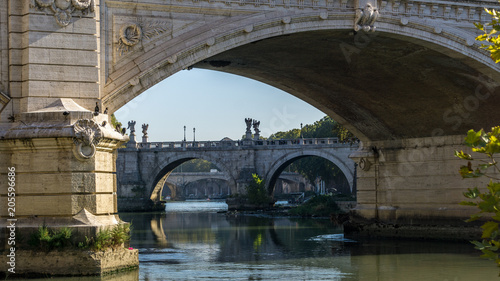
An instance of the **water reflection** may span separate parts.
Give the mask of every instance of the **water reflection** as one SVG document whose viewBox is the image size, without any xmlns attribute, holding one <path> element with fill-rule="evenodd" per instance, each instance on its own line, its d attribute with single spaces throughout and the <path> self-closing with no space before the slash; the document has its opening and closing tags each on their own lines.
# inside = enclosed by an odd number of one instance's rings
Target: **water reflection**
<svg viewBox="0 0 500 281">
<path fill-rule="evenodd" d="M 213 202 L 187 202 L 171 204 L 167 213 L 124 213 L 119 216 L 126 221 L 132 221 L 133 227 L 131 246 L 139 249 L 140 269 L 102 277 L 68 278 L 53 278 L 57 280 L 81 281 L 100 280 L 112 281 L 117 280 L 133 281 L 139 280 L 324 280 L 415 281 L 419 280 L 453 281 L 498 280 L 498 270 L 492 261 L 479 259 L 478 254 L 469 243 L 452 243 L 421 241 L 362 240 L 350 241 L 343 238 L 341 229 L 334 227 L 329 221 L 309 219 L 271 218 L 260 216 L 227 215 L 216 213 L 220 208 L 224 209 L 224 204 Z M 200 207 L 204 212 L 195 211 Z"/>
<path fill-rule="evenodd" d="M 462 244 L 438 242 L 372 241 L 363 240 L 355 242 L 343 239 L 342 230 L 334 227 L 328 221 L 307 219 L 271 218 L 260 216 L 225 215 L 212 212 L 194 212 L 188 203 L 179 203 L 185 206 L 173 206 L 182 208 L 170 213 L 144 214 L 124 214 L 120 216 L 125 220 L 132 220 L 134 225 L 132 246 L 140 249 L 140 280 L 198 280 L 202 279 L 229 280 L 443 280 L 493 280 L 497 278 L 498 272 L 493 262 L 479 259 L 478 254 L 468 243 Z"/>
</svg>

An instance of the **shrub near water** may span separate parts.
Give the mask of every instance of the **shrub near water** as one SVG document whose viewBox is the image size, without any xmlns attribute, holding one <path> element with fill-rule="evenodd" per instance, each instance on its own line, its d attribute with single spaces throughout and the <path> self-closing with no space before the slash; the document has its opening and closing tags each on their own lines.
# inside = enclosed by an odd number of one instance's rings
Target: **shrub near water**
<svg viewBox="0 0 500 281">
<path fill-rule="evenodd" d="M 326 217 L 332 214 L 340 213 L 341 211 L 335 201 L 337 200 L 336 197 L 329 195 L 319 195 L 321 196 L 316 196 L 311 199 L 305 203 L 290 210 L 289 213 L 293 215 L 306 216 L 321 216 Z"/>
<path fill-rule="evenodd" d="M 38 250 L 47 251 L 62 249 L 72 245 L 71 241 L 72 231 L 70 228 L 65 227 L 58 230 L 53 230 L 49 229 L 45 226 L 40 226 L 37 231 L 32 234 L 28 243 L 31 247 Z"/>
</svg>

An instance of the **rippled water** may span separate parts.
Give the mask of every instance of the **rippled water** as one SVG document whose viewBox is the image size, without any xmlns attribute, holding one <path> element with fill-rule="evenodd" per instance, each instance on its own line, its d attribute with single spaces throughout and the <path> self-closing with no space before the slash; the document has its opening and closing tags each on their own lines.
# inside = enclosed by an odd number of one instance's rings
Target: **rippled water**
<svg viewBox="0 0 500 281">
<path fill-rule="evenodd" d="M 469 243 L 415 242 L 382 240 L 384 241 L 355 241 L 344 237 L 341 229 L 335 227 L 327 220 L 278 218 L 268 218 L 261 216 L 227 215 L 216 212 L 227 209 L 227 205 L 222 202 L 195 201 L 167 203 L 166 214 L 122 214 L 124 220 L 133 221 L 134 227 L 132 246 L 140 249 L 140 261 L 139 280 L 381 280 L 447 280 L 451 281 L 468 280 L 497 280 L 498 271 L 493 262 L 478 258 L 478 254 Z"/>
<path fill-rule="evenodd" d="M 290 280 L 344 280 L 413 281 L 421 280 L 458 281 L 475 281 L 498 280 L 498 270 L 492 261 L 480 259 L 477 251 L 469 243 L 452 243 L 417 241 L 366 240 L 356 241 L 344 237 L 342 230 L 333 226 L 328 220 L 273 218 L 255 215 L 228 215 L 216 212 L 228 209 L 224 202 L 208 201 L 188 201 L 186 202 L 168 202 L 165 213 L 124 213 L 119 216 L 126 221 L 132 221 L 133 227 L 131 246 L 139 249 L 140 266 L 138 270 L 103 277 L 71 278 L 53 278 L 57 280 L 81 281 L 98 280 Z"/>
</svg>

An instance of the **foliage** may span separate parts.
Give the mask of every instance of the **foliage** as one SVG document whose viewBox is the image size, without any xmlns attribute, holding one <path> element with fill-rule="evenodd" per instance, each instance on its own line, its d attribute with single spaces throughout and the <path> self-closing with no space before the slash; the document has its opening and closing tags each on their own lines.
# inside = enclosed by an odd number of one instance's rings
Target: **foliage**
<svg viewBox="0 0 500 281">
<path fill-rule="evenodd" d="M 121 247 L 130 240 L 130 224 L 120 224 L 112 228 L 108 228 L 100 230 L 97 234 L 95 238 L 86 238 L 86 243 L 80 243 L 79 246 L 81 248 L 89 248 L 94 251 L 101 251 L 105 250 L 109 248 L 116 248 Z"/>
<path fill-rule="evenodd" d="M 252 182 L 246 187 L 247 191 L 247 198 L 248 196 L 249 203 L 259 205 L 266 205 L 270 203 L 271 202 L 271 198 L 268 193 L 266 189 L 265 182 L 256 174 L 252 174 Z"/>
<path fill-rule="evenodd" d="M 482 225 L 482 241 L 472 241 L 476 248 L 483 252 L 482 257 L 495 260 L 498 266 L 500 266 L 499 250 L 500 246 L 500 240 L 499 236 L 500 232 L 499 224 L 500 218 L 500 185 L 499 178 L 487 172 L 492 171 L 498 173 L 500 170 L 494 157 L 496 153 L 500 153 L 500 126 L 492 128 L 491 132 L 478 131 L 470 130 L 467 134 L 465 141 L 466 145 L 472 148 L 473 152 L 479 153 L 487 156 L 486 160 L 476 160 L 480 163 L 473 167 L 472 161 L 476 161 L 471 155 L 462 151 L 456 151 L 455 155 L 460 158 L 468 161 L 467 165 L 461 166 L 459 172 L 463 178 L 471 178 L 486 177 L 491 179 L 487 187 L 487 191 L 483 192 L 476 187 L 465 192 L 464 196 L 473 201 L 466 201 L 459 203 L 462 205 L 478 207 L 479 212 L 472 215 L 468 221 L 474 221 L 480 218 L 485 214 L 488 214 L 489 220 Z"/>
<path fill-rule="evenodd" d="M 32 248 L 44 251 L 49 251 L 62 249 L 71 245 L 72 245 L 71 241 L 72 231 L 70 228 L 65 227 L 58 230 L 51 230 L 44 225 L 39 227 L 37 231 L 32 234 L 28 243 Z"/>
<path fill-rule="evenodd" d="M 115 113 L 111 114 L 111 119 L 110 121 L 114 129 L 115 128 L 117 127 L 118 124 L 120 128 L 121 126 L 122 128 L 122 123 L 118 121 L 114 114 Z"/>
<path fill-rule="evenodd" d="M 270 136 L 269 139 L 296 139 L 301 137 L 308 138 L 318 138 L 339 137 L 342 141 L 346 141 L 350 138 L 354 137 L 350 132 L 341 125 L 328 116 L 326 116 L 321 119 L 317 121 L 312 124 L 308 124 L 303 127 L 302 130 L 298 129 L 294 129 L 284 132 L 278 132 Z"/>
<path fill-rule="evenodd" d="M 185 162 L 174 169 L 173 172 L 210 172 L 211 169 L 219 169 L 216 165 L 211 162 L 201 159 L 195 159 Z"/>
<path fill-rule="evenodd" d="M 321 196 L 316 196 L 311 199 L 305 203 L 294 208 L 288 212 L 293 215 L 306 216 L 319 216 L 324 217 L 332 215 L 330 214 L 340 213 L 341 211 L 336 202 L 337 200 L 335 196 L 327 195 L 319 195 Z"/>
<path fill-rule="evenodd" d="M 491 55 L 491 57 L 496 63 L 500 62 L 500 39 L 498 34 L 497 36 L 497 32 L 500 31 L 500 24 L 499 15 L 498 11 L 494 10 L 495 9 L 489 10 L 485 8 L 485 11 L 493 17 L 490 22 L 485 24 L 479 23 L 474 23 L 474 25 L 484 33 L 476 37 L 476 40 L 484 42 L 488 42 L 490 44 L 481 44 L 481 48 L 485 49 L 489 51 Z"/>
</svg>

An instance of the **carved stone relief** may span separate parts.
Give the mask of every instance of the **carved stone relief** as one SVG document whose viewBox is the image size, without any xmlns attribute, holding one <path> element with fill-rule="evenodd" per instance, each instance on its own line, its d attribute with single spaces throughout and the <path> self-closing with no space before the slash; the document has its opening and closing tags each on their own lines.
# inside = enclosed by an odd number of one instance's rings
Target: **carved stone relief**
<svg viewBox="0 0 500 281">
<path fill-rule="evenodd" d="M 102 137 L 102 132 L 99 126 L 96 122 L 88 119 L 80 119 L 75 123 L 73 127 L 75 134 L 74 141 L 75 145 L 75 149 L 76 155 L 78 159 L 83 160 L 89 159 L 94 157 L 96 150 L 96 146 L 99 142 Z"/>
<path fill-rule="evenodd" d="M 62 27 L 69 25 L 71 21 L 73 13 L 82 15 L 86 15 L 94 12 L 94 0 L 30 0 L 30 8 L 35 8 L 39 10 L 44 11 L 49 10 L 53 12 L 57 23 Z"/>
<path fill-rule="evenodd" d="M 146 21 L 140 18 L 139 18 L 133 23 L 129 23 L 125 24 L 120 28 L 118 36 L 118 43 L 117 50 L 120 55 L 127 53 L 130 49 L 136 45 L 144 39 L 150 39 L 168 30 L 166 22 L 158 21 Z"/>
<path fill-rule="evenodd" d="M 375 31 L 376 27 L 375 28 L 374 24 L 379 15 L 378 9 L 374 8 L 370 3 L 367 3 L 365 7 L 366 8 L 356 10 L 356 15 L 355 19 L 354 28 L 355 31 L 359 31 L 361 29 L 368 32 L 369 31 Z"/>
</svg>

